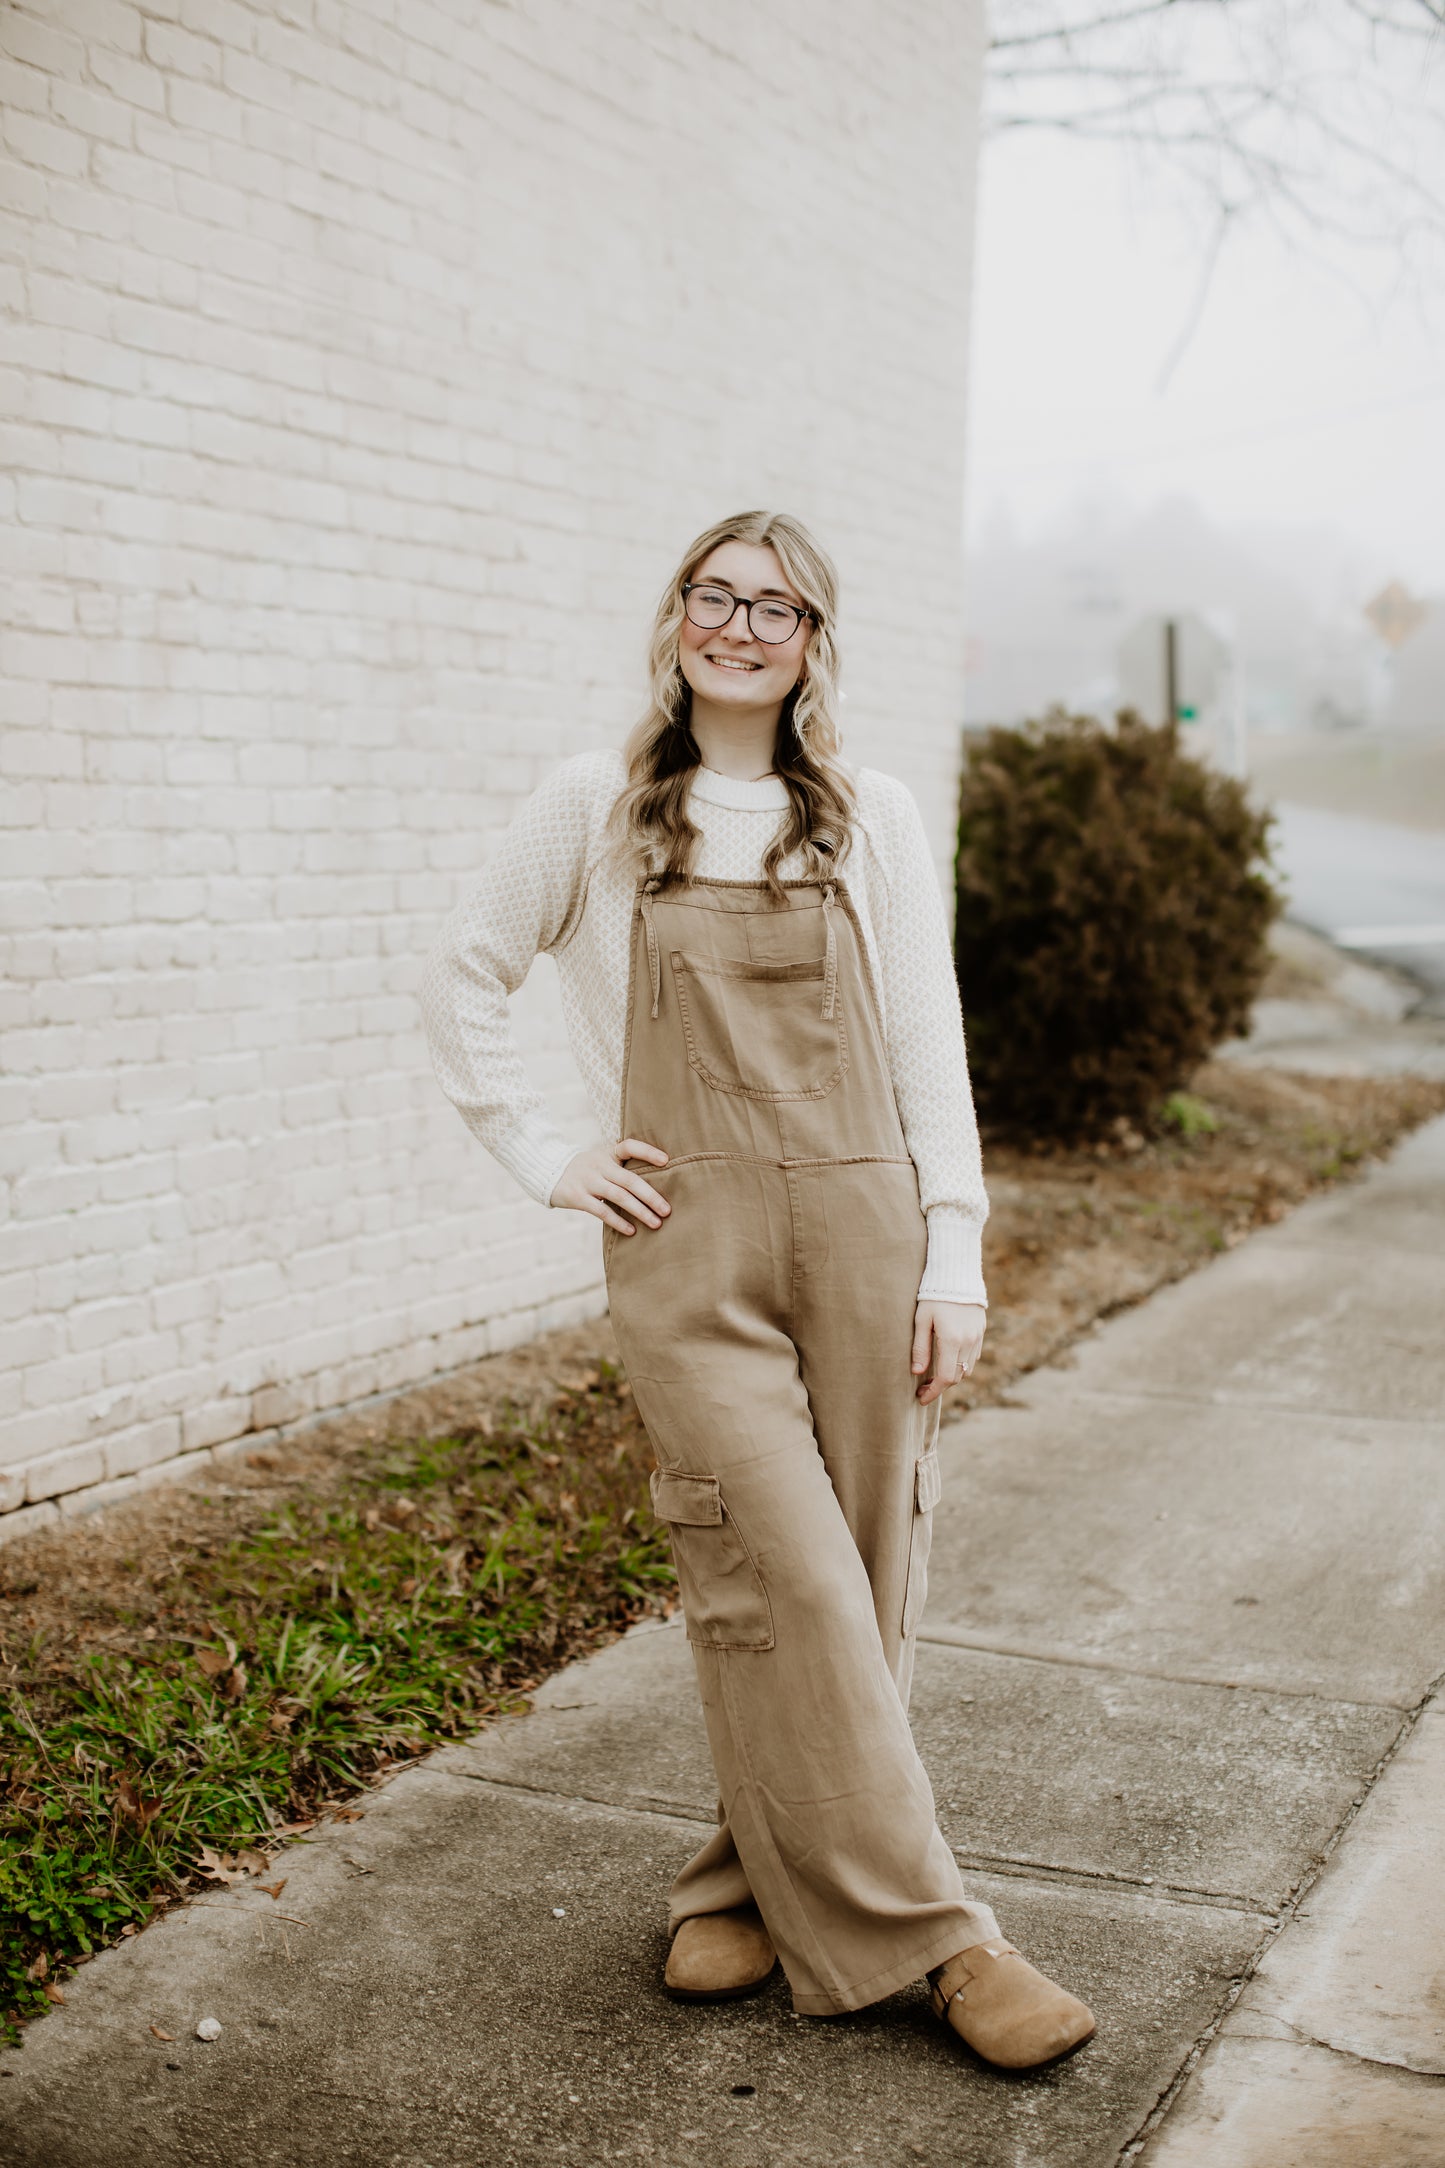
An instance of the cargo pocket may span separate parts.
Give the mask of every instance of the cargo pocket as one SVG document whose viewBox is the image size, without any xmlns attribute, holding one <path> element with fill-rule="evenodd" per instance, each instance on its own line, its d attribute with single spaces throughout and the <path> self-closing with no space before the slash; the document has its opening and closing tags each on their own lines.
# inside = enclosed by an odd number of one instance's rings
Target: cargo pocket
<svg viewBox="0 0 1445 2168">
<path fill-rule="evenodd" d="M 927 1593 L 927 1567 L 931 1544 L 933 1511 L 941 1494 L 941 1474 L 936 1447 L 931 1445 L 915 1462 L 914 1507 L 911 1524 L 908 1567 L 901 1630 L 905 1640 L 915 1631 L 921 1617 Z"/>
<path fill-rule="evenodd" d="M 713 1090 L 764 1101 L 826 1097 L 849 1066 L 848 1048 L 841 1001 L 828 1002 L 824 959 L 771 964 L 671 951 L 671 965 L 689 1065 Z"/>
<path fill-rule="evenodd" d="M 774 1647 L 774 1632 L 768 1596 L 750 1553 L 736 1525 L 721 1501 L 719 1479 L 654 1469 L 650 1481 L 654 1514 L 669 1527 L 689 1640 L 698 1645 L 717 1649 L 764 1650 Z"/>
</svg>

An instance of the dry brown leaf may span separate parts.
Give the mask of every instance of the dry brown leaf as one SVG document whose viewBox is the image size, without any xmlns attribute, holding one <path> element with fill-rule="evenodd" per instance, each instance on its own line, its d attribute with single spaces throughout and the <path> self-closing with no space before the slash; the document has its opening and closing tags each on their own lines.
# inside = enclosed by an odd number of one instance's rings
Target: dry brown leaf
<svg viewBox="0 0 1445 2168">
<path fill-rule="evenodd" d="M 265 1873 L 270 1863 L 266 1855 L 254 1847 L 240 1849 L 236 1855 L 236 1866 L 249 1874 Z"/>
<path fill-rule="evenodd" d="M 158 2041 L 170 2043 L 174 2041 L 175 2036 L 163 2030 L 153 2023 L 149 2028 L 150 2032 Z"/>
<path fill-rule="evenodd" d="M 49 1969 L 48 1956 L 46 1952 L 42 1950 L 27 1969 L 26 1974 L 27 1979 L 37 1982 L 43 1981 L 47 1978 Z"/>
<path fill-rule="evenodd" d="M 273 1828 L 272 1835 L 277 1838 L 283 1838 L 297 1836 L 311 1830 L 315 1825 L 315 1816 L 293 1821 Z"/>
<path fill-rule="evenodd" d="M 222 1651 L 213 1649 L 201 1649 L 196 1652 L 195 1659 L 198 1666 L 207 1678 L 217 1678 L 230 1668 L 230 1660 Z"/>
<path fill-rule="evenodd" d="M 127 1776 L 122 1775 L 117 1782 L 116 1803 L 121 1814 L 143 1828 L 153 1821 L 160 1812 L 163 1803 L 159 1798 L 142 1795 Z"/>
<path fill-rule="evenodd" d="M 248 1674 L 244 1665 L 237 1662 L 227 1673 L 222 1683 L 222 1690 L 226 1699 L 234 1703 L 239 1701 L 245 1694 Z"/>
<path fill-rule="evenodd" d="M 281 1877 L 274 1883 L 257 1885 L 260 1892 L 270 1896 L 274 1902 L 280 1897 L 289 1877 Z"/>
<path fill-rule="evenodd" d="M 45 1983 L 43 1991 L 47 2000 L 53 2004 L 64 2005 L 66 1999 L 64 1994 L 54 1982 L 50 1981 Z"/>
<path fill-rule="evenodd" d="M 345 1823 L 354 1823 L 364 1818 L 364 1810 L 342 1807 L 334 1811 L 333 1819 Z"/>
<path fill-rule="evenodd" d="M 246 1870 L 239 1868 L 231 1854 L 217 1853 L 211 1847 L 202 1846 L 198 1853 L 195 1871 L 204 1878 L 220 1882 L 228 1887 L 245 1878 Z"/>
</svg>

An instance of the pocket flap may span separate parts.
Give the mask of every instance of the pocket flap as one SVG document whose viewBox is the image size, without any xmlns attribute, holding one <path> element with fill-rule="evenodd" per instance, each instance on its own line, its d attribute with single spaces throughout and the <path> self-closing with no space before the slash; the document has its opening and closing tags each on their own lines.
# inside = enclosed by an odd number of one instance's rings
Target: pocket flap
<svg viewBox="0 0 1445 2168">
<path fill-rule="evenodd" d="M 931 1450 L 916 1461 L 916 1503 L 918 1512 L 930 1511 L 938 1502 L 941 1496 L 941 1473 L 937 1453 Z"/>
<path fill-rule="evenodd" d="M 654 1514 L 664 1522 L 695 1526 L 720 1525 L 723 1519 L 719 1480 L 715 1475 L 693 1476 L 655 1468 L 649 1477 Z"/>
<path fill-rule="evenodd" d="M 700 974 L 751 982 L 788 983 L 823 979 L 825 973 L 825 960 L 823 956 L 778 962 L 733 959 L 723 956 L 704 956 L 673 949 L 669 954 L 674 972 L 681 976 L 687 970 Z"/>
</svg>

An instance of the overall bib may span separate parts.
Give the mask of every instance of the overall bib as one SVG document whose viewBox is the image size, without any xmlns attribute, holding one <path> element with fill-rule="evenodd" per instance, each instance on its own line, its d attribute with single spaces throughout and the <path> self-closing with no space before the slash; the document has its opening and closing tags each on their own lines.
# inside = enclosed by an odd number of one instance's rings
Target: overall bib
<svg viewBox="0 0 1445 2168">
<path fill-rule="evenodd" d="M 991 1911 L 966 1899 L 905 1714 L 938 1482 L 938 1403 L 920 1408 L 908 1362 L 927 1230 L 888 1072 L 876 996 L 854 910 L 842 885 L 790 882 L 780 908 L 762 883 L 642 878 L 635 898 L 622 1133 L 661 1146 L 669 1165 L 628 1162 L 670 1201 L 659 1229 L 604 1230 L 604 1263 L 615 1335 L 657 1460 L 652 1502 L 669 1531 L 720 1793 L 719 1829 L 673 1884 L 670 1922 L 756 1901 L 802 2013 L 824 2015 L 869 2005 L 999 1929 Z"/>
</svg>

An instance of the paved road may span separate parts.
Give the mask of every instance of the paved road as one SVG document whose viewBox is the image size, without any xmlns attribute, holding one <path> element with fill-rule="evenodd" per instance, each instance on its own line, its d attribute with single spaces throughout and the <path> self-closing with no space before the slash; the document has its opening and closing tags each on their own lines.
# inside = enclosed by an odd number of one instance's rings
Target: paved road
<svg viewBox="0 0 1445 2168">
<path fill-rule="evenodd" d="M 660 1993 L 665 1885 L 709 1823 L 715 1798 L 685 1639 L 676 1626 L 640 1631 L 548 1682 L 533 1711 L 407 1773 L 283 1858 L 284 1900 L 242 1887 L 203 1898 L 85 1968 L 17 2054 L 0 2056 L 0 2156 L 10 2168 L 589 2168 L 606 2161 L 671 2168 L 914 2168 L 1113 2168 L 1144 2150 L 1141 2168 L 1413 2168 L 1444 2160 L 1445 1724 L 1428 1697 L 1445 1664 L 1445 1120 L 1365 1182 L 1321 1199 L 1096 1333 L 1077 1355 L 948 1430 L 913 1714 L 948 1840 L 1009 1934 L 1096 2007 L 1098 2039 L 1056 2070 L 1007 2079 L 971 2060 L 913 1990 L 847 2020 L 797 2020 L 782 1989 L 714 2010 L 673 2006 Z M 214 2046 L 193 2037 L 204 2014 L 224 2027 Z"/>
<path fill-rule="evenodd" d="M 1425 982 L 1436 995 L 1445 995 L 1445 835 L 1331 813 L 1285 802 L 1277 805 L 1276 857 L 1288 880 L 1290 916 L 1362 953 L 1399 966 Z"/>
</svg>

